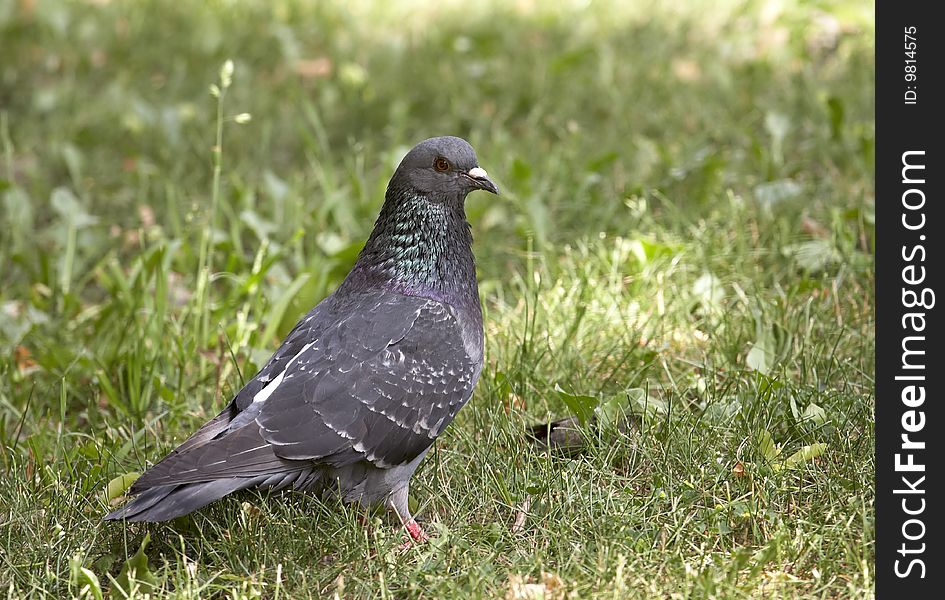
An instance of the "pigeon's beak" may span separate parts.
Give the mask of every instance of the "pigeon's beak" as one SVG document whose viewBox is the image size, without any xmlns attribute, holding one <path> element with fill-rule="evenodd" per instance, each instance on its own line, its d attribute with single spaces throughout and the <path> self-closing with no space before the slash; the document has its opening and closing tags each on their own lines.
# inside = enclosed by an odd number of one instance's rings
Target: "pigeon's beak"
<svg viewBox="0 0 945 600">
<path fill-rule="evenodd" d="M 477 189 L 481 189 L 492 193 L 498 195 L 499 191 L 496 185 L 488 176 L 487 172 L 480 167 L 474 167 L 464 174 L 473 184 Z"/>
</svg>

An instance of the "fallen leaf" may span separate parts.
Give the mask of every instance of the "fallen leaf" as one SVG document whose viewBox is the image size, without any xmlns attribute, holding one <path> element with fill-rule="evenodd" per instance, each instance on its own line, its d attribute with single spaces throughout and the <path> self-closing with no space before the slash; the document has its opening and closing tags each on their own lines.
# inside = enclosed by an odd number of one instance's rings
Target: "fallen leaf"
<svg viewBox="0 0 945 600">
<path fill-rule="evenodd" d="M 806 215 L 802 217 L 801 224 L 801 229 L 803 232 L 816 238 L 827 238 L 831 233 L 821 224 L 809 216 Z"/>
<path fill-rule="evenodd" d="M 677 59 L 672 62 L 672 70 L 675 76 L 680 80 L 686 82 L 691 82 L 699 80 L 702 74 L 702 71 L 698 63 L 690 59 Z"/>
<path fill-rule="evenodd" d="M 526 497 L 523 503 L 517 510 L 515 519 L 511 528 L 511 532 L 516 533 L 522 530 L 526 521 L 527 513 L 531 505 L 531 497 Z"/>
<path fill-rule="evenodd" d="M 524 577 L 512 574 L 509 578 L 509 585 L 506 595 L 506 600 L 563 600 L 566 594 L 564 581 L 556 574 L 542 571 L 541 576 L 541 583 L 530 583 Z"/>
<path fill-rule="evenodd" d="M 557 574 L 543 571 L 541 577 L 545 590 L 545 594 L 544 598 L 557 600 L 565 598 L 565 585 L 562 579 Z"/>
<path fill-rule="evenodd" d="M 308 79 L 325 77 L 331 74 L 333 69 L 332 61 L 326 57 L 321 57 L 312 59 L 301 59 L 297 60 L 294 66 L 295 72 L 302 77 Z"/>
<path fill-rule="evenodd" d="M 110 480 L 106 486 L 105 495 L 106 502 L 112 505 L 117 504 L 127 490 L 141 474 L 137 472 L 130 472 L 118 476 Z"/>
<path fill-rule="evenodd" d="M 513 410 L 524 410 L 527 408 L 525 400 L 517 394 L 510 392 L 507 396 L 507 402 L 505 408 L 506 413 L 509 414 Z"/>
<path fill-rule="evenodd" d="M 21 375 L 28 375 L 39 369 L 38 364 L 32 358 L 30 350 L 26 347 L 21 345 L 17 345 L 14 351 L 15 360 L 17 365 L 17 368 Z"/>
<path fill-rule="evenodd" d="M 506 600 L 545 600 L 545 585 L 538 583 L 529 583 L 525 581 L 523 577 L 516 575 L 510 575 L 509 580 L 508 589 L 506 595 Z"/>
<path fill-rule="evenodd" d="M 784 466 L 788 468 L 792 468 L 800 466 L 804 462 L 813 462 L 825 452 L 827 445 L 824 443 L 816 443 L 814 444 L 805 446 L 793 454 L 784 461 Z"/>
<path fill-rule="evenodd" d="M 139 217 L 143 226 L 147 228 L 153 227 L 155 225 L 156 221 L 155 215 L 153 210 L 148 204 L 141 204 L 138 208 Z"/>
<path fill-rule="evenodd" d="M 247 516 L 251 517 L 255 517 L 261 514 L 261 510 L 256 506 L 249 502 L 245 501 L 241 505 L 241 509 Z"/>
<path fill-rule="evenodd" d="M 150 542 L 150 534 L 147 532 L 138 551 L 125 562 L 119 574 L 110 587 L 111 598 L 129 598 L 148 593 L 153 594 L 159 584 L 158 579 L 150 569 L 148 565 L 148 559 L 145 553 L 146 548 Z"/>
</svg>

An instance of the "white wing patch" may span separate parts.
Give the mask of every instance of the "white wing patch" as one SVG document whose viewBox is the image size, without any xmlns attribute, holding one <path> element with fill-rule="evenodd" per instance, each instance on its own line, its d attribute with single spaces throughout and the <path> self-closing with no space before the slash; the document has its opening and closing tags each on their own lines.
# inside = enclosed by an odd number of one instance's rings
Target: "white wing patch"
<svg viewBox="0 0 945 600">
<path fill-rule="evenodd" d="M 295 355 L 287 362 L 284 369 L 262 389 L 253 397 L 252 404 L 263 402 L 268 399 L 281 384 L 287 373 L 292 366 L 299 358 L 303 354 L 311 348 L 317 342 L 311 342 L 307 344 Z M 299 369 L 305 371 L 304 366 Z"/>
<path fill-rule="evenodd" d="M 282 383 L 285 373 L 285 369 L 281 373 L 254 396 L 252 404 L 263 402 L 268 399 L 271 395 Z"/>
</svg>

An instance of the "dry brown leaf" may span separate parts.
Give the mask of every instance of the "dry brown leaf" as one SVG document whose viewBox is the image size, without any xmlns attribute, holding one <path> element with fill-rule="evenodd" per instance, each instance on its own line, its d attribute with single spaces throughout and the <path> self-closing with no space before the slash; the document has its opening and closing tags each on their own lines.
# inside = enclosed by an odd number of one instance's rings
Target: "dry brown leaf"
<svg viewBox="0 0 945 600">
<path fill-rule="evenodd" d="M 687 59 L 677 59 L 672 62 L 672 70 L 675 76 L 680 80 L 686 82 L 698 81 L 702 75 L 702 71 L 698 63 L 693 60 Z"/>
<path fill-rule="evenodd" d="M 247 501 L 241 503 L 241 508 L 244 514 L 245 514 L 250 518 L 255 518 L 261 515 L 261 509 Z"/>
<path fill-rule="evenodd" d="M 562 600 L 565 596 L 565 585 L 562 579 L 557 574 L 543 571 L 541 576 L 543 584 L 545 588 L 545 599 Z"/>
<path fill-rule="evenodd" d="M 800 228 L 803 232 L 815 238 L 819 238 L 821 239 L 829 237 L 830 233 L 828 229 L 812 218 L 806 215 L 802 216 Z"/>
<path fill-rule="evenodd" d="M 30 350 L 26 347 L 21 345 L 17 345 L 14 351 L 14 355 L 18 370 L 22 376 L 28 375 L 39 369 L 38 364 L 32 358 Z"/>
<path fill-rule="evenodd" d="M 508 589 L 506 595 L 506 600 L 543 600 L 545 597 L 545 585 L 538 583 L 528 583 L 523 577 L 516 575 L 510 575 L 508 582 Z"/>
<path fill-rule="evenodd" d="M 139 217 L 144 227 L 149 228 L 155 225 L 156 221 L 153 209 L 148 204 L 141 204 L 138 208 Z"/>
<path fill-rule="evenodd" d="M 332 73 L 333 67 L 332 61 L 326 57 L 321 57 L 312 59 L 300 59 L 295 63 L 294 68 L 295 72 L 302 77 L 307 79 L 327 77 Z"/>
<path fill-rule="evenodd" d="M 511 533 L 517 533 L 523 529 L 526 519 L 528 510 L 530 509 L 531 501 L 531 497 L 527 497 L 522 504 L 517 510 L 514 522 L 511 528 Z"/>
<path fill-rule="evenodd" d="M 520 396 L 514 393 L 509 393 L 507 399 L 505 410 L 508 415 L 513 409 L 524 410 L 526 409 L 526 401 Z"/>
<path fill-rule="evenodd" d="M 508 588 L 505 598 L 509 600 L 563 600 L 566 594 L 564 581 L 557 574 L 543 571 L 541 575 L 541 583 L 528 582 L 526 578 L 519 575 L 510 575 L 508 582 Z"/>
</svg>

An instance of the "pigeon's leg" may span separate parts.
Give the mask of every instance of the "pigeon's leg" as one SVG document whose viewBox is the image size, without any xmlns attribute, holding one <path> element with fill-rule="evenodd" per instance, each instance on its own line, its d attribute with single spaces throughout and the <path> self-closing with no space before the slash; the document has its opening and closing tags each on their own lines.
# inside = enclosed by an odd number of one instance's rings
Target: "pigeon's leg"
<svg viewBox="0 0 945 600">
<path fill-rule="evenodd" d="M 404 485 L 403 487 L 391 494 L 388 500 L 388 504 L 395 513 L 403 526 L 409 534 L 413 541 L 420 543 L 428 541 L 429 537 L 411 515 L 409 511 L 408 501 L 409 485 Z M 403 547 L 404 549 L 409 548 L 410 542 L 408 541 Z"/>
</svg>

